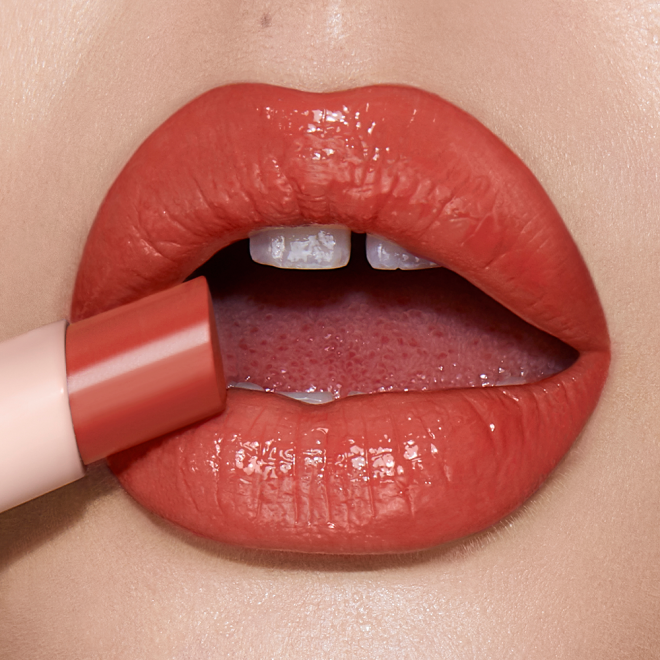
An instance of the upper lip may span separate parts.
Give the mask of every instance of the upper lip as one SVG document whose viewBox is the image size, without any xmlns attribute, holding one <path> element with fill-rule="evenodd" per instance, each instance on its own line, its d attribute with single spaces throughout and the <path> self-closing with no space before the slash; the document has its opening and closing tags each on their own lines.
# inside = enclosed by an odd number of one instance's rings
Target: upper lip
<svg viewBox="0 0 660 660">
<path fill-rule="evenodd" d="M 523 163 L 489 131 L 464 112 L 430 94 L 411 88 L 377 86 L 328 94 L 313 94 L 261 85 L 237 85 L 214 89 L 176 113 L 141 146 L 109 191 L 91 230 L 78 274 L 71 315 L 76 320 L 180 282 L 218 250 L 263 226 L 342 222 L 352 230 L 385 236 L 416 253 L 451 268 L 527 321 L 580 351 L 578 362 L 550 385 L 523 386 L 519 393 L 536 402 L 536 413 L 514 405 L 507 415 L 547 415 L 539 402 L 555 385 L 576 399 L 563 423 L 570 440 L 547 440 L 543 459 L 538 459 L 513 499 L 526 497 L 561 457 L 596 403 L 609 362 L 609 340 L 604 316 L 585 264 L 549 197 Z M 454 524 L 407 543 L 370 532 L 372 541 L 341 540 L 301 541 L 300 549 L 383 550 L 414 547 L 472 531 L 470 524 Z M 494 504 L 485 517 L 470 513 L 477 528 L 515 505 L 510 501 Z M 460 396 L 474 409 L 489 397 L 509 396 L 501 391 Z M 224 532 L 216 537 L 251 542 L 250 534 Z M 447 406 L 455 393 L 418 395 L 442 397 Z M 280 547 L 298 547 L 295 543 L 283 542 Z"/>
</svg>

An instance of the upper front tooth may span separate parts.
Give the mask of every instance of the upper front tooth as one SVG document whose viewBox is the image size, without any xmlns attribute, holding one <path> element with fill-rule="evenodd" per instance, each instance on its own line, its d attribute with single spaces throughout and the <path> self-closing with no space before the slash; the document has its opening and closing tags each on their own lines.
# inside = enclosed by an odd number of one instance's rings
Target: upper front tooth
<svg viewBox="0 0 660 660">
<path fill-rule="evenodd" d="M 398 269 L 407 270 L 412 270 L 434 268 L 438 267 L 438 264 L 416 256 L 406 250 L 397 244 L 387 239 L 378 236 L 367 234 L 366 243 L 366 247 L 367 259 L 372 268 L 382 270 L 394 270 Z"/>
<path fill-rule="evenodd" d="M 285 269 L 306 269 L 310 270 L 333 269 L 346 266 L 350 259 L 351 245 L 351 234 L 349 229 L 341 225 L 309 226 L 269 228 L 258 232 L 250 237 L 250 257 L 257 263 Z"/>
</svg>

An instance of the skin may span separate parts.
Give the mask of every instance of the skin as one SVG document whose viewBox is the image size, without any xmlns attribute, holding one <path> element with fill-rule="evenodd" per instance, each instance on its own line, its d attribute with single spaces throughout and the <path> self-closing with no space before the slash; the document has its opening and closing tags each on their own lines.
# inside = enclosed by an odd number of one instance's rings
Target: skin
<svg viewBox="0 0 660 660">
<path fill-rule="evenodd" d="M 655 3 L 522 0 L 455 2 L 448 0 L 293 0 L 251 1 L 27 2 L 7 1 L 0 6 L 0 217 L 3 246 L 0 268 L 0 340 L 67 315 L 78 260 L 90 225 L 107 188 L 139 143 L 175 109 L 209 88 L 234 81 L 260 81 L 320 92 L 379 82 L 410 84 L 435 92 L 475 115 L 522 157 L 551 196 L 584 255 L 598 289 L 608 319 L 613 346 L 612 371 L 601 402 L 576 445 L 543 489 L 515 515 L 480 536 L 408 556 L 342 558 L 245 551 L 196 539 L 144 512 L 124 493 L 103 465 L 96 465 L 86 479 L 0 516 L 0 657 L 17 658 L 427 658 L 644 659 L 657 657 L 660 640 L 660 498 L 658 426 L 660 403 L 653 365 L 660 359 L 660 234 L 657 165 L 660 160 L 660 11 Z"/>
</svg>

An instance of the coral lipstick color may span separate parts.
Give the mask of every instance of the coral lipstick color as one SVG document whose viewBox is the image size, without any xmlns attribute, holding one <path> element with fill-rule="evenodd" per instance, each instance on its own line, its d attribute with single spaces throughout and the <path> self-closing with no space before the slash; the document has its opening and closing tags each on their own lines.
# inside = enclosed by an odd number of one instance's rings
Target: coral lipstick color
<svg viewBox="0 0 660 660">
<path fill-rule="evenodd" d="M 375 553 L 420 549 L 481 531 L 521 505 L 540 485 L 575 441 L 597 402 L 607 374 L 610 355 L 606 321 L 587 267 L 554 205 L 532 173 L 506 145 L 470 115 L 433 94 L 411 88 L 381 85 L 320 95 L 253 83 L 213 89 L 175 113 L 142 144 L 109 190 L 90 233 L 77 278 L 71 313 L 77 320 L 185 280 L 217 251 L 263 227 L 339 223 L 356 232 L 384 236 L 416 254 L 453 270 L 527 322 L 571 346 L 580 355 L 571 367 L 540 382 L 504 387 L 371 394 L 346 398 L 315 408 L 273 394 L 239 391 L 230 393 L 224 414 L 113 457 L 109 463 L 129 492 L 146 507 L 193 532 L 215 540 L 249 546 L 313 552 Z"/>
<path fill-rule="evenodd" d="M 226 392 L 211 299 L 204 278 L 197 279 L 71 325 L 66 335 L 66 356 L 70 409 L 81 459 L 86 464 L 197 421 L 221 410 L 226 396 Z"/>
</svg>

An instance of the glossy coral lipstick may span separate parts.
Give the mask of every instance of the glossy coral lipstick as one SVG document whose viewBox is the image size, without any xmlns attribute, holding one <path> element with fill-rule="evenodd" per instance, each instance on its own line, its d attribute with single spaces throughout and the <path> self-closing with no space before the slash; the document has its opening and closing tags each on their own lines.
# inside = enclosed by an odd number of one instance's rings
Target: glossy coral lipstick
<svg viewBox="0 0 660 660">
<path fill-rule="evenodd" d="M 0 344 L 0 512 L 85 476 L 85 465 L 222 411 L 226 392 L 212 305 L 205 279 L 201 277 L 71 325 L 61 320 Z"/>
<path fill-rule="evenodd" d="M 573 365 L 542 381 L 502 387 L 380 393 L 344 398 L 315 408 L 265 392 L 230 391 L 225 412 L 205 422 L 111 457 L 110 465 L 129 492 L 148 509 L 200 535 L 219 541 L 255 547 L 326 553 L 373 553 L 417 550 L 481 531 L 512 511 L 534 493 L 577 438 L 597 402 L 607 374 L 610 354 L 606 321 L 587 267 L 554 205 L 535 177 L 514 153 L 475 118 L 433 94 L 407 87 L 377 86 L 320 94 L 256 84 L 239 84 L 211 90 L 168 118 L 138 149 L 107 194 L 90 233 L 79 270 L 72 306 L 73 318 L 83 318 L 186 279 L 216 252 L 264 227 L 339 223 L 353 232 L 381 236 L 460 275 L 522 319 L 567 344 L 580 354 Z"/>
</svg>

